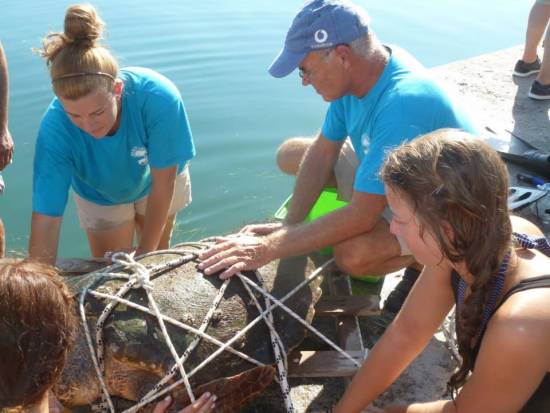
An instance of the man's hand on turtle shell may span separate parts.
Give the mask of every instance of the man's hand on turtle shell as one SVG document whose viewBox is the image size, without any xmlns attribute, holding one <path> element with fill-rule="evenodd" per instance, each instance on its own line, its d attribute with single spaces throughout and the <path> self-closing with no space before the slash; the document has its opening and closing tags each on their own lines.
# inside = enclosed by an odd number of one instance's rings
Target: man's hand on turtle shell
<svg viewBox="0 0 550 413">
<path fill-rule="evenodd" d="M 215 407 L 216 396 L 211 394 L 207 392 L 201 395 L 195 402 L 181 410 L 177 413 L 205 413 L 213 411 Z M 173 400 L 168 395 L 165 399 L 158 403 L 152 413 L 163 413 L 167 410 Z"/>
<path fill-rule="evenodd" d="M 278 230 L 283 227 L 283 223 L 277 222 L 279 223 L 273 223 L 251 224 L 247 225 L 238 232 L 241 234 L 254 235 L 258 235 L 263 236 L 268 235 Z"/>
<path fill-rule="evenodd" d="M 226 279 L 241 271 L 256 269 L 266 264 L 272 260 L 266 238 L 242 235 L 241 236 L 219 237 L 216 240 L 216 244 L 200 254 L 198 258 L 202 261 L 198 266 L 198 270 L 203 270 L 206 275 L 210 275 L 225 269 L 220 275 L 220 279 Z"/>
</svg>

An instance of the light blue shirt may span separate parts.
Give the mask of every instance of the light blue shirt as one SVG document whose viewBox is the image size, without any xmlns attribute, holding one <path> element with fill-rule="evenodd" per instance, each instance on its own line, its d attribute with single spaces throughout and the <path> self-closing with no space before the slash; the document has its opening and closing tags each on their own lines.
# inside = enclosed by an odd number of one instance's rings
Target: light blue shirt
<svg viewBox="0 0 550 413">
<path fill-rule="evenodd" d="M 148 194 L 151 186 L 150 168 L 165 168 L 178 165 L 178 171 L 182 171 L 187 161 L 194 157 L 195 150 L 188 120 L 181 96 L 175 85 L 165 77 L 154 71 L 142 68 L 133 67 L 120 70 L 119 77 L 123 81 L 122 108 L 119 127 L 114 135 L 97 139 L 78 128 L 67 115 L 58 99 L 54 98 L 41 121 L 35 151 L 33 189 L 33 211 L 50 216 L 62 216 L 67 202 L 68 192 L 71 186 L 78 195 L 87 200 L 102 205 L 113 205 L 133 202 Z"/>
<path fill-rule="evenodd" d="M 402 49 L 392 47 L 390 58 L 380 77 L 371 90 L 363 98 L 347 95 L 331 103 L 328 109 L 322 129 L 322 134 L 329 140 L 340 141 L 349 136 L 359 161 L 354 184 L 354 191 L 378 194 L 384 194 L 384 186 L 378 174 L 387 152 L 401 143 L 440 128 L 457 128 L 476 134 L 478 130 L 465 111 L 459 105 L 456 99 L 451 99 L 450 95 L 431 77 L 429 72 L 416 60 Z"/>
</svg>

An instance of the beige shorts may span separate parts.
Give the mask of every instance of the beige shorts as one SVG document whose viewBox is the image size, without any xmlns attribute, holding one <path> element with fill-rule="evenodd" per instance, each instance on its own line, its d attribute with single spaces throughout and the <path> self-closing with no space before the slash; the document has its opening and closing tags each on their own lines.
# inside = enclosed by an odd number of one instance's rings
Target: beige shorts
<svg viewBox="0 0 550 413">
<path fill-rule="evenodd" d="M 108 230 L 115 228 L 129 221 L 134 220 L 136 215 L 140 215 L 144 216 L 146 211 L 148 195 L 132 203 L 121 204 L 110 206 L 100 205 L 86 200 L 75 193 L 74 196 L 76 202 L 78 215 L 81 227 L 85 230 L 97 231 Z M 188 167 L 186 166 L 182 173 L 176 177 L 174 195 L 169 210 L 169 215 L 174 215 L 179 211 L 191 203 L 191 182 Z"/>
<path fill-rule="evenodd" d="M 356 172 L 359 162 L 350 140 L 346 139 L 343 144 L 337 161 L 334 169 L 337 185 L 338 199 L 350 202 L 353 192 L 353 186 Z M 396 237 L 401 247 L 401 255 L 411 255 L 411 252 L 404 241 L 398 237 Z M 384 218 L 388 223 L 391 223 L 392 217 L 391 209 L 387 206 L 382 213 Z"/>
</svg>

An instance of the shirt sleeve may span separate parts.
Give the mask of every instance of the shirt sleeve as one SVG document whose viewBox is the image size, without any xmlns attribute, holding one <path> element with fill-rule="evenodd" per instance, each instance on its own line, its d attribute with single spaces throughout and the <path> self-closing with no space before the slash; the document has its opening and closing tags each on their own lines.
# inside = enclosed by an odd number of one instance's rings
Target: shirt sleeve
<svg viewBox="0 0 550 413">
<path fill-rule="evenodd" d="M 415 103 L 407 103 L 403 101 L 407 99 L 395 99 L 391 103 L 386 105 L 378 111 L 372 130 L 370 145 L 368 150 L 361 162 L 357 170 L 354 185 L 354 191 L 383 195 L 385 194 L 384 185 L 380 177 L 380 170 L 387 155 L 393 149 L 397 147 L 402 143 L 410 140 L 420 135 L 425 128 L 418 124 L 418 118 L 413 111 L 404 111 L 403 108 Z"/>
<path fill-rule="evenodd" d="M 148 137 L 148 156 L 150 166 L 154 168 L 163 168 L 183 164 L 194 157 L 195 153 L 191 130 L 185 108 L 181 97 L 176 87 L 166 79 L 167 84 L 162 85 L 147 97 L 145 104 L 145 125 Z"/>
<path fill-rule="evenodd" d="M 64 144 L 64 140 L 58 133 L 64 129 L 60 123 L 57 127 L 52 119 L 47 119 L 47 114 L 41 123 L 35 148 L 33 174 L 33 199 L 32 204 L 33 212 L 41 213 L 45 215 L 58 217 L 63 215 L 67 203 L 69 188 L 71 183 L 73 171 L 70 155 L 70 151 Z"/>
<path fill-rule="evenodd" d="M 343 103 L 341 99 L 331 102 L 328 108 L 322 128 L 322 132 L 323 136 L 330 140 L 335 141 L 341 141 L 345 139 L 348 134 L 345 122 L 344 113 Z"/>
</svg>

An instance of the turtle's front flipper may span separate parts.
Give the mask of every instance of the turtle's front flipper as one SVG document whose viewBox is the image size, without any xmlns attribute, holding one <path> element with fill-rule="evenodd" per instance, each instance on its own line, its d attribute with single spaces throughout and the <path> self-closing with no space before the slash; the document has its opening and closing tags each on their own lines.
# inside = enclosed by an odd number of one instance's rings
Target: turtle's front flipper
<svg viewBox="0 0 550 413">
<path fill-rule="evenodd" d="M 263 366 L 254 368 L 232 377 L 217 379 L 193 389 L 195 396 L 200 397 L 203 393 L 208 392 L 215 394 L 218 398 L 216 402 L 216 413 L 232 413 L 236 412 L 269 385 L 272 381 L 276 370 L 270 366 Z M 176 412 L 189 404 L 189 399 L 186 391 L 184 387 L 180 387 L 173 394 L 174 402 L 168 412 Z"/>
</svg>

